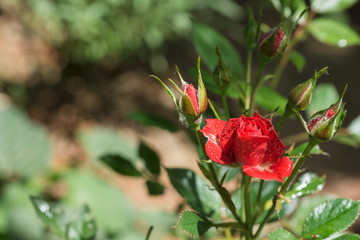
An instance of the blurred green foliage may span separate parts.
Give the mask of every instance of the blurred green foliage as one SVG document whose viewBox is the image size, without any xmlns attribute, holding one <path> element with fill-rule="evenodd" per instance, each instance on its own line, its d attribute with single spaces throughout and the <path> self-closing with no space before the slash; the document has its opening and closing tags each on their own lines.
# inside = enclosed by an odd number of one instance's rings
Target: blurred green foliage
<svg viewBox="0 0 360 240">
<path fill-rule="evenodd" d="M 228 17 L 237 17 L 241 8 L 230 0 L 202 0 L 198 1 L 186 0 L 177 1 L 163 0 L 154 1 L 148 0 L 73 0 L 59 1 L 37 0 L 5 0 L 0 5 L 7 13 L 18 17 L 27 25 L 53 45 L 65 50 L 73 61 L 98 61 L 106 57 L 119 57 L 123 60 L 129 53 L 141 52 L 145 49 L 154 51 L 162 46 L 165 40 L 178 36 L 182 37 L 191 31 L 192 23 L 192 17 L 191 12 L 197 10 L 212 9 Z"/>
</svg>

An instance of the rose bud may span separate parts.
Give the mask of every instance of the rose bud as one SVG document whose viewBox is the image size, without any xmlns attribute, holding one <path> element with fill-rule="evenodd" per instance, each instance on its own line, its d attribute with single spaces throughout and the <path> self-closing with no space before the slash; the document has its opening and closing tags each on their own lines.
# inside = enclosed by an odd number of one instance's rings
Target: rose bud
<svg viewBox="0 0 360 240">
<path fill-rule="evenodd" d="M 307 126 L 307 130 L 310 136 L 314 139 L 321 142 L 331 140 L 336 133 L 337 133 L 341 126 L 346 114 L 346 112 L 344 109 L 343 96 L 346 90 L 345 89 L 340 99 L 336 103 L 331 105 L 329 108 L 318 112 L 313 115 L 308 122 Z"/>
<path fill-rule="evenodd" d="M 205 150 L 210 160 L 219 164 L 231 166 L 241 165 L 245 174 L 250 176 L 266 180 L 276 180 L 282 182 L 284 177 L 290 176 L 293 164 L 289 158 L 285 157 L 281 157 L 286 147 L 281 141 L 274 129 L 270 120 L 264 118 L 257 113 L 252 117 L 245 117 L 244 115 L 239 118 L 231 118 L 228 122 L 216 119 L 206 119 L 207 124 L 201 131 L 208 140 L 205 146 Z"/>
<path fill-rule="evenodd" d="M 316 72 L 314 76 L 310 79 L 307 81 L 303 83 L 298 85 L 291 90 L 289 95 L 288 98 L 288 103 L 289 107 L 294 108 L 299 111 L 303 111 L 306 110 L 309 105 L 310 104 L 314 88 L 316 84 L 317 79 L 322 75 L 327 72 L 327 67 L 326 67 L 317 72 Z"/>
<path fill-rule="evenodd" d="M 171 90 L 164 84 L 162 80 L 155 76 L 152 76 L 157 79 L 167 91 L 172 99 L 176 109 L 180 114 L 186 117 L 190 118 L 194 118 L 193 120 L 198 119 L 207 108 L 207 96 L 204 84 L 202 78 L 200 70 L 200 58 L 198 58 L 197 66 L 198 72 L 198 89 L 196 90 L 194 86 L 184 81 L 180 73 L 178 68 L 176 66 L 176 71 L 181 81 L 182 85 L 181 89 L 175 84 L 173 80 L 169 79 L 169 81 L 173 84 L 175 88 L 180 94 L 180 99 L 178 104 L 176 98 L 172 90 Z"/>
<path fill-rule="evenodd" d="M 222 60 L 221 53 L 221 52 L 217 45 L 216 50 L 218 57 L 218 63 L 213 73 L 213 78 L 216 84 L 220 90 L 221 92 L 225 92 L 231 81 L 232 77 L 232 72 L 231 72 L 229 67 L 225 66 Z"/>
<path fill-rule="evenodd" d="M 285 51 L 288 41 L 287 35 L 284 34 L 281 28 L 280 28 L 276 31 L 276 33 L 274 29 L 269 31 L 269 32 L 262 34 L 258 43 L 259 50 L 261 54 L 265 56 L 270 58 L 274 58 L 279 55 L 283 53 Z"/>
<path fill-rule="evenodd" d="M 207 107 L 207 96 L 204 84 L 202 78 L 200 70 L 200 59 L 199 57 L 197 66 L 198 72 L 198 90 L 196 90 L 194 86 L 184 81 L 177 67 L 176 66 L 176 70 L 181 81 L 182 85 L 182 91 L 179 91 L 181 95 L 179 105 L 181 113 L 187 117 L 192 117 L 196 118 L 200 117 Z"/>
</svg>

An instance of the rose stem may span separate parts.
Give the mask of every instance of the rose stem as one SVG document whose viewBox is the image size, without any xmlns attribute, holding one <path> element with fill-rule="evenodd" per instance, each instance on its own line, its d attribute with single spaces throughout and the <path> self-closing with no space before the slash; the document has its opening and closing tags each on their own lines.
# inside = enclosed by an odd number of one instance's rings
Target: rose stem
<svg viewBox="0 0 360 240">
<path fill-rule="evenodd" d="M 250 195 L 249 191 L 250 187 L 251 177 L 244 173 L 243 176 L 244 177 L 243 182 L 243 189 L 244 203 L 246 222 L 246 224 L 250 232 L 248 234 L 250 237 L 252 233 L 251 232 L 252 229 L 251 222 L 252 224 L 251 211 Z"/>
<path fill-rule="evenodd" d="M 303 24 L 294 32 L 293 37 L 289 43 L 287 47 L 286 51 L 281 58 L 276 68 L 274 73 L 274 77 L 270 85 L 273 89 L 276 89 L 277 87 L 282 74 L 287 65 L 290 58 L 290 55 L 292 50 L 295 46 L 302 38 L 306 28 L 309 24 L 312 19 L 316 14 L 314 11 L 310 11 L 307 18 L 305 23 Z"/>
<path fill-rule="evenodd" d="M 223 201 L 239 224 L 240 225 L 244 227 L 240 217 L 238 215 L 234 206 L 234 204 L 231 199 L 227 196 L 231 196 L 229 192 L 221 185 L 217 178 L 215 170 L 212 164 L 213 163 L 207 163 L 209 170 L 211 178 L 210 180 L 217 191 L 220 195 Z M 200 131 L 200 125 L 193 127 L 195 134 L 202 151 L 204 155 L 206 155 L 205 146 L 204 140 Z"/>
<path fill-rule="evenodd" d="M 247 59 L 246 77 L 246 82 L 245 99 L 245 104 L 244 102 L 245 108 L 245 114 L 247 114 L 250 112 L 251 94 L 251 85 L 250 87 L 251 79 L 251 73 L 252 55 L 252 50 L 248 50 Z"/>
<path fill-rule="evenodd" d="M 293 112 L 287 105 L 284 113 L 281 118 L 277 124 L 275 128 L 275 130 L 279 135 L 279 132 L 281 128 L 284 123 L 293 113 Z"/>
<path fill-rule="evenodd" d="M 256 239 L 257 239 L 267 221 L 271 217 L 274 212 L 276 207 L 276 203 L 279 198 L 279 196 L 285 193 L 291 183 L 298 174 L 299 169 L 300 169 L 304 162 L 306 158 L 312 149 L 312 148 L 318 144 L 318 142 L 313 139 L 310 139 L 307 146 L 303 152 L 302 155 L 297 161 L 290 176 L 287 179 L 283 185 L 282 185 L 278 195 L 276 195 L 273 199 L 272 206 L 263 220 L 260 225 L 254 237 Z"/>
<path fill-rule="evenodd" d="M 255 99 L 255 96 L 257 92 L 259 86 L 261 74 L 266 64 L 265 60 L 261 60 L 260 58 L 259 68 L 258 66 L 257 72 L 255 77 L 251 94 L 250 99 L 250 103 L 248 112 L 247 116 L 252 116 L 253 114 L 253 107 Z"/>
<path fill-rule="evenodd" d="M 226 92 L 222 93 L 222 102 L 225 113 L 226 120 L 229 120 L 230 119 L 230 115 L 228 107 Z"/>
</svg>

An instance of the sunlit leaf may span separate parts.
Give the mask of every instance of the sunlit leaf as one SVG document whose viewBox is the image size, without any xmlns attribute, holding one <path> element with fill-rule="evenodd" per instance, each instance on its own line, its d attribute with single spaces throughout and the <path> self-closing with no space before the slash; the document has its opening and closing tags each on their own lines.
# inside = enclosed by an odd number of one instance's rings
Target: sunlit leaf
<svg viewBox="0 0 360 240">
<path fill-rule="evenodd" d="M 282 228 L 279 228 L 275 230 L 269 235 L 269 240 L 297 240 L 297 238 L 290 232 Z"/>
<path fill-rule="evenodd" d="M 315 196 L 302 198 L 295 211 L 294 213 L 287 223 L 287 227 L 294 233 L 299 236 L 300 234 L 301 236 L 302 229 L 303 223 L 304 225 L 305 220 L 310 213 L 315 207 L 329 199 L 333 198 L 334 197 L 330 195 L 319 195 Z"/>
<path fill-rule="evenodd" d="M 315 208 L 308 216 L 303 226 L 302 235 L 303 238 L 313 238 L 314 235 L 316 239 L 323 239 L 337 232 L 342 231 L 348 228 L 355 221 L 358 216 L 360 208 L 360 202 L 353 201 L 349 199 L 333 199 L 321 204 Z"/>
<path fill-rule="evenodd" d="M 360 37 L 353 29 L 346 25 L 340 22 L 325 18 L 317 18 L 310 23 L 308 27 L 309 32 L 319 41 L 326 44 L 334 46 L 342 47 L 346 47 L 360 44 Z"/>
<path fill-rule="evenodd" d="M 61 237 L 65 238 L 66 234 L 66 221 L 65 212 L 63 208 L 58 205 L 55 204 L 44 200 L 38 197 L 31 197 L 31 200 L 35 208 L 36 212 L 38 216 L 43 222 L 45 224 L 51 227 L 51 228 L 55 234 Z"/>
<path fill-rule="evenodd" d="M 339 237 L 334 238 L 331 240 L 360 240 L 360 235 L 354 234 L 345 234 Z"/>
<path fill-rule="evenodd" d="M 50 159 L 50 142 L 49 137 L 44 128 L 33 122 L 22 111 L 15 107 L 10 107 L 5 109 L 0 109 L 0 173 L 3 178 L 13 176 L 30 177 L 35 175 L 44 170 L 48 167 L 48 163 Z"/>
<path fill-rule="evenodd" d="M 299 179 L 290 189 L 289 191 L 284 194 L 284 197 L 293 198 L 298 198 L 304 196 L 309 195 L 322 190 L 325 184 L 325 177 L 318 177 L 316 174 L 312 173 L 304 173 Z"/>
<path fill-rule="evenodd" d="M 73 214 L 68 224 L 67 229 L 66 236 L 67 234 L 67 239 L 72 240 L 91 240 L 95 239 L 97 228 L 96 222 L 94 218 L 91 216 L 89 207 L 86 205 L 84 205 Z"/>
<path fill-rule="evenodd" d="M 310 1 L 311 5 L 311 9 L 316 12 L 321 13 L 339 12 L 343 11 L 348 8 L 355 4 L 358 0 L 312 0 Z"/>
</svg>

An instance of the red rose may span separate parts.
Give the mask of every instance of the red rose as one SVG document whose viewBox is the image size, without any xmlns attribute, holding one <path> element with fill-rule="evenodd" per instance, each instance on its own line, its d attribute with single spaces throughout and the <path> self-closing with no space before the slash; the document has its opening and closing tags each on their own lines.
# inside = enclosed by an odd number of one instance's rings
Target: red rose
<svg viewBox="0 0 360 240">
<path fill-rule="evenodd" d="M 284 177 L 290 176 L 293 164 L 289 158 L 285 157 L 280 158 L 286 147 L 281 141 L 275 131 L 271 122 L 257 113 L 252 117 L 245 117 L 244 115 L 239 118 L 230 119 L 228 122 L 215 119 L 206 119 L 207 125 L 201 131 L 208 140 L 205 147 L 206 152 L 210 159 L 215 162 L 220 164 L 227 165 L 237 163 L 243 166 L 243 170 L 247 175 L 266 180 L 277 180 L 282 182 Z"/>
</svg>

